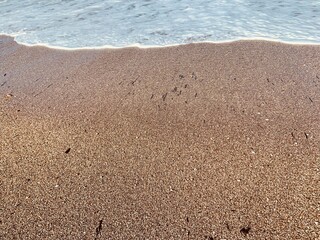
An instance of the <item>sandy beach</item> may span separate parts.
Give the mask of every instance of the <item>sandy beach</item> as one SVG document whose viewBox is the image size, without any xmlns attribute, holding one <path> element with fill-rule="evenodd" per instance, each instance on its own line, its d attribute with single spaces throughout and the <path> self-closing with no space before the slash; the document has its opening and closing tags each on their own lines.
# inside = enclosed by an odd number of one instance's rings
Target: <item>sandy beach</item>
<svg viewBox="0 0 320 240">
<path fill-rule="evenodd" d="M 136 48 L 67 51 L 42 47 L 29 47 L 18 44 L 10 37 L 0 35 L 0 239 L 220 239 L 320 239 L 320 223 L 320 45 L 293 45 L 263 41 L 243 41 L 215 44 L 211 43 L 191 44 L 171 47 L 142 49 Z"/>
</svg>

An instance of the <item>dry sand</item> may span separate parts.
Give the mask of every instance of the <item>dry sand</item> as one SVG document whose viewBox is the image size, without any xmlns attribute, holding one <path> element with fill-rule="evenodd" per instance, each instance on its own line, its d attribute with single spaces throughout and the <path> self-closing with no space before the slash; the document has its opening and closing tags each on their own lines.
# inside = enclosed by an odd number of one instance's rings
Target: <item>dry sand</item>
<svg viewBox="0 0 320 240">
<path fill-rule="evenodd" d="M 27 47 L 15 43 L 12 38 L 1 36 L 0 41 L 0 211 L 0 239 L 252 239 L 319 239 L 320 225 L 319 221 L 320 117 L 320 46 L 294 45 L 260 41 L 243 41 L 219 44 L 193 44 L 175 47 L 144 49 L 133 48 L 119 49 L 65 51 L 38 47 Z"/>
</svg>

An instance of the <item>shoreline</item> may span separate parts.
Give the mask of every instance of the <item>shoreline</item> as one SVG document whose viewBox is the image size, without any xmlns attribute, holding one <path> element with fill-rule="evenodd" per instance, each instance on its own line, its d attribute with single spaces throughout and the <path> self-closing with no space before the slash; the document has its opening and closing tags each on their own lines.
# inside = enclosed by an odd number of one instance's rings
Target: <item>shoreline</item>
<svg viewBox="0 0 320 240">
<path fill-rule="evenodd" d="M 11 37 L 0 37 L 0 195 L 0 237 L 7 239 L 146 239 L 319 239 L 319 204 L 320 120 L 320 45 L 295 45 L 261 41 L 244 41 L 221 44 L 199 43 L 166 48 L 133 48 L 66 51 L 39 46 L 29 47 L 18 44 Z"/>
<path fill-rule="evenodd" d="M 12 34 L 0 33 L 0 37 L 9 37 L 14 39 L 14 41 L 21 45 L 29 47 L 45 47 L 51 49 L 63 50 L 67 51 L 88 50 L 93 50 L 116 49 L 137 48 L 142 49 L 165 48 L 175 47 L 188 45 L 193 44 L 227 44 L 237 42 L 245 42 L 249 41 L 258 42 L 256 41 L 270 42 L 282 44 L 295 45 L 302 45 L 320 46 L 320 42 L 315 42 L 293 41 L 288 41 L 278 40 L 270 38 L 259 37 L 253 38 L 241 38 L 219 41 L 205 41 L 185 43 L 181 43 L 165 45 L 143 45 L 138 43 L 134 43 L 129 45 L 123 46 L 116 46 L 108 45 L 88 47 L 70 47 L 56 46 L 44 43 L 39 43 L 33 44 L 17 41 L 16 38 L 19 35 Z"/>
</svg>

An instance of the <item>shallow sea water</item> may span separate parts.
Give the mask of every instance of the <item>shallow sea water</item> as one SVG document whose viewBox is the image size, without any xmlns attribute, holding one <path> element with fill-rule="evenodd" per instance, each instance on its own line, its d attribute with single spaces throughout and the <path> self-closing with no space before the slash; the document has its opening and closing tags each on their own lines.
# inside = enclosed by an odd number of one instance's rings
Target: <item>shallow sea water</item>
<svg viewBox="0 0 320 240">
<path fill-rule="evenodd" d="M 122 0 L 23 0 L 0 0 L 0 32 L 15 36 L 18 42 L 30 44 L 45 44 L 56 46 L 73 48 L 82 47 L 97 47 L 107 45 L 120 47 L 134 44 L 149 45 L 161 45 L 161 46 L 194 42 L 211 41 L 220 42 L 240 39 L 265 38 L 279 41 L 313 43 L 320 43 L 320 0 L 221 0 Z"/>
</svg>

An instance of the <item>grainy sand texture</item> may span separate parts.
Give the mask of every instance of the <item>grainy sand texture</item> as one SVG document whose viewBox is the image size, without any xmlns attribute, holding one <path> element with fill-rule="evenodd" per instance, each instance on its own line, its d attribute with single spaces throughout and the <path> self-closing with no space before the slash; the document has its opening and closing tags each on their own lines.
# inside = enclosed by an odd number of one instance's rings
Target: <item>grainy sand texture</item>
<svg viewBox="0 0 320 240">
<path fill-rule="evenodd" d="M 241 41 L 221 44 L 205 43 L 162 48 L 141 49 L 137 48 L 66 51 L 41 47 L 29 47 L 17 44 L 11 37 L 1 36 L 0 44 L 0 239 L 215 239 L 320 239 L 320 192 L 319 188 L 320 160 L 320 46 L 287 44 L 261 41 Z"/>
</svg>

